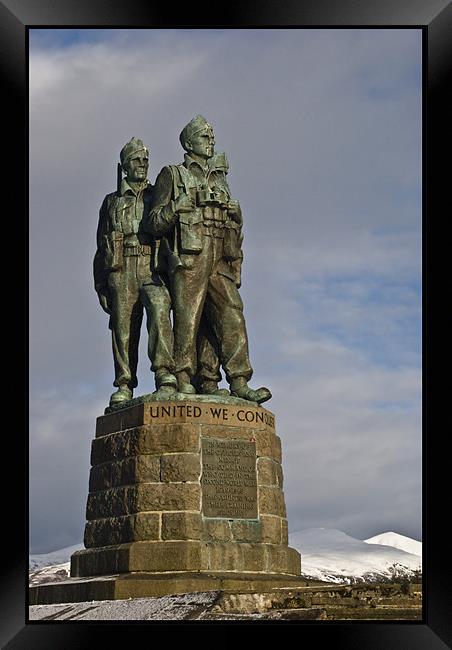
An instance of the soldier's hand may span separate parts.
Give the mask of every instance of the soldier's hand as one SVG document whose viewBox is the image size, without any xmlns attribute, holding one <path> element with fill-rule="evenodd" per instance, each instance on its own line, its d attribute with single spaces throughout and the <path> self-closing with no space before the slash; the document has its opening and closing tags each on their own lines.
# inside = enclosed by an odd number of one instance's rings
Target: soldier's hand
<svg viewBox="0 0 452 650">
<path fill-rule="evenodd" d="M 104 294 L 98 294 L 99 296 L 99 302 L 102 308 L 106 313 L 110 315 L 111 311 L 108 303 L 108 299 L 106 295 Z"/>
<path fill-rule="evenodd" d="M 191 212 L 196 208 L 195 203 L 193 199 L 188 195 L 182 192 L 175 201 L 175 212 Z"/>
</svg>

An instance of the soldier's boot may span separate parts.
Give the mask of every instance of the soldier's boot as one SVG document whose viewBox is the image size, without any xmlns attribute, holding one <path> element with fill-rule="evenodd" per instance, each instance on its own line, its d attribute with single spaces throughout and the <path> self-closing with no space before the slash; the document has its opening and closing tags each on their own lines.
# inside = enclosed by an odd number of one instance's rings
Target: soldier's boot
<svg viewBox="0 0 452 650">
<path fill-rule="evenodd" d="M 170 372 L 165 368 L 161 368 L 156 371 L 155 375 L 156 391 L 154 391 L 154 395 L 164 397 L 168 396 L 169 397 L 173 395 L 177 392 L 177 384 L 178 384 L 176 376 Z"/>
<path fill-rule="evenodd" d="M 189 375 L 186 371 L 182 371 L 177 373 L 176 372 L 178 390 L 180 393 L 191 394 L 196 394 L 196 388 L 191 384 Z"/>
<path fill-rule="evenodd" d="M 112 406 L 124 402 L 131 400 L 133 396 L 133 390 L 126 384 L 122 384 L 118 389 L 118 390 L 113 393 L 110 398 L 110 406 Z"/>
<path fill-rule="evenodd" d="M 219 396 L 229 396 L 230 392 L 224 388 L 219 388 L 217 382 L 213 380 L 203 379 L 200 384 L 199 392 L 202 394 L 214 395 Z"/>
<path fill-rule="evenodd" d="M 249 387 L 244 377 L 239 377 L 232 380 L 230 385 L 231 391 L 231 395 L 250 401 L 256 402 L 259 404 L 271 399 L 272 395 L 269 389 L 265 387 L 261 387 L 257 389 L 253 389 Z"/>
</svg>

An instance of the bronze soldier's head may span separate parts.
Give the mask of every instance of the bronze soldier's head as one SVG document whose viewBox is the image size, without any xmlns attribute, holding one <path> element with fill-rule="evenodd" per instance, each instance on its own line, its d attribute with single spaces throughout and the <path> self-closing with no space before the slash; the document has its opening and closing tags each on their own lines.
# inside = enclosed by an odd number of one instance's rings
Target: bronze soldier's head
<svg viewBox="0 0 452 650">
<path fill-rule="evenodd" d="M 215 142 L 213 128 L 202 115 L 197 115 L 185 126 L 181 133 L 179 138 L 182 146 L 189 154 L 194 154 L 199 157 L 207 159 L 212 157 L 214 153 L 214 148 Z"/>
<path fill-rule="evenodd" d="M 133 137 L 121 150 L 120 155 L 121 166 L 125 174 L 128 181 L 135 182 L 143 182 L 147 177 L 149 165 L 149 150 L 146 148 L 141 139 Z"/>
</svg>

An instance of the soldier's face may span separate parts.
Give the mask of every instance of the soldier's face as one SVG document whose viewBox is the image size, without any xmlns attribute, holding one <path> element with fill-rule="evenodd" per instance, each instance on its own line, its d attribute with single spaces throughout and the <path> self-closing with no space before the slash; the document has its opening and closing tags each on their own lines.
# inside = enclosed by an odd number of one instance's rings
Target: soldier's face
<svg viewBox="0 0 452 650">
<path fill-rule="evenodd" d="M 128 160 L 124 165 L 124 171 L 128 181 L 135 182 L 144 181 L 147 177 L 149 165 L 149 158 L 147 154 L 142 153 Z"/>
<path fill-rule="evenodd" d="M 191 148 L 191 152 L 203 158 L 209 158 L 213 156 L 214 150 L 215 141 L 213 131 L 210 129 L 206 130 L 195 133 L 192 137 L 190 141 Z"/>
</svg>

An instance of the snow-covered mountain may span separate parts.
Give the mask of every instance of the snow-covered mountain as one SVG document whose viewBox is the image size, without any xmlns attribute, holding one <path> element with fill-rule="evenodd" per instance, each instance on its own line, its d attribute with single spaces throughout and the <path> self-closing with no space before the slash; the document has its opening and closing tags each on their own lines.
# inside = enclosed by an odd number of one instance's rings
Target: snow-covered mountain
<svg viewBox="0 0 452 650">
<path fill-rule="evenodd" d="M 380 534 L 363 541 L 369 544 L 376 544 L 394 547 L 407 552 L 408 553 L 422 557 L 422 542 L 413 539 L 409 537 L 392 532 L 385 532 L 387 533 Z"/>
<path fill-rule="evenodd" d="M 338 583 L 353 583 L 365 581 L 387 580 L 404 577 L 409 578 L 414 577 L 422 568 L 422 561 L 420 555 L 411 553 L 396 547 L 356 539 L 338 530 L 322 528 L 314 528 L 294 532 L 289 535 L 289 544 L 300 552 L 301 558 L 302 574 L 313 579 L 323 580 Z M 416 539 L 410 541 L 416 544 Z"/>
<path fill-rule="evenodd" d="M 64 564 L 70 561 L 70 556 L 76 551 L 84 549 L 84 545 L 81 543 L 76 545 L 75 545 L 44 554 L 35 554 L 29 556 L 29 570 L 35 570 L 40 569 L 43 567 Z"/>
</svg>

